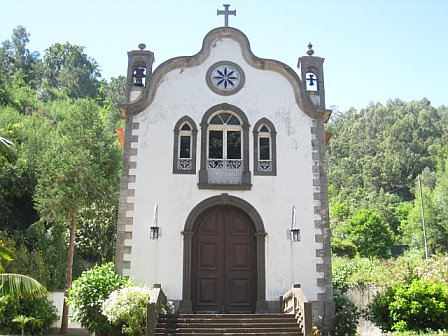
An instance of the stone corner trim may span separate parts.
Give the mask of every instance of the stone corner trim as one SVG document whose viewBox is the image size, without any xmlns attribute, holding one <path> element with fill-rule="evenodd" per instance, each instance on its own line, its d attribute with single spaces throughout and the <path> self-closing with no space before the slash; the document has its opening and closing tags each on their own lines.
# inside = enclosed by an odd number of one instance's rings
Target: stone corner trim
<svg viewBox="0 0 448 336">
<path fill-rule="evenodd" d="M 132 235 L 133 217 L 135 189 L 132 187 L 136 179 L 135 175 L 131 173 L 131 169 L 134 171 L 137 165 L 136 160 L 138 148 L 132 145 L 138 142 L 138 137 L 139 123 L 134 122 L 132 116 L 127 116 L 126 121 L 124 140 L 124 149 L 122 167 L 122 173 L 120 187 L 120 193 L 118 215 L 117 235 L 116 244 L 116 263 L 117 271 L 121 274 L 125 274 L 131 267 L 132 239 Z"/>
<path fill-rule="evenodd" d="M 315 256 L 322 260 L 316 264 L 316 270 L 317 274 L 316 281 L 317 286 L 321 288 L 322 292 L 318 296 L 318 302 L 313 303 L 314 314 L 328 318 L 332 318 L 335 316 L 326 316 L 330 311 L 323 308 L 327 301 L 332 299 L 332 280 L 331 259 L 330 230 L 328 200 L 328 181 L 326 168 L 324 134 L 324 121 L 314 119 L 310 130 L 311 134 L 312 159 L 313 161 L 312 168 L 314 192 L 314 213 L 315 219 L 314 226 L 319 229 L 315 236 L 315 247 L 316 245 Z"/>
</svg>

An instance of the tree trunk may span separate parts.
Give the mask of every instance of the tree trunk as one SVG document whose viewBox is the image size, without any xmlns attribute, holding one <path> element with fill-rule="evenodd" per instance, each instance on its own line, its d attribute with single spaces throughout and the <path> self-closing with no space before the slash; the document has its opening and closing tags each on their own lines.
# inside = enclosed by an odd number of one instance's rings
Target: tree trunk
<svg viewBox="0 0 448 336">
<path fill-rule="evenodd" d="M 68 296 L 68 290 L 72 284 L 72 274 L 74 254 L 75 244 L 76 230 L 76 226 L 77 216 L 73 214 L 70 226 L 70 238 L 67 256 L 66 270 L 65 287 L 64 295 L 63 310 L 61 320 L 61 324 L 60 335 L 66 335 L 68 328 L 68 305 L 66 299 Z"/>
</svg>

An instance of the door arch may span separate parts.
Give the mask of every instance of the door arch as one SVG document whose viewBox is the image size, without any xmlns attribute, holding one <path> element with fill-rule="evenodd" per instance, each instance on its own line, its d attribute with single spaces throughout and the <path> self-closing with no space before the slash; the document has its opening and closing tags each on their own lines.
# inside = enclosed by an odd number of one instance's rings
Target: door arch
<svg viewBox="0 0 448 336">
<path fill-rule="evenodd" d="M 201 313 L 211 312 L 216 313 L 253 313 L 255 309 L 256 293 L 256 243 L 254 226 L 249 217 L 240 209 L 226 205 L 220 205 L 209 209 L 200 216 L 194 226 L 194 233 L 192 239 L 192 280 L 191 287 L 193 308 L 194 312 Z"/>
<path fill-rule="evenodd" d="M 217 210 L 223 207 L 227 206 L 232 208 L 236 211 L 235 215 L 245 217 L 251 222 L 254 232 L 255 240 L 255 268 L 256 272 L 255 277 L 256 285 L 254 301 L 255 301 L 255 312 L 267 312 L 267 305 L 265 297 L 266 286 L 265 269 L 265 240 L 266 234 L 263 222 L 260 216 L 254 207 L 249 203 L 239 198 L 223 193 L 223 194 L 206 199 L 193 208 L 186 220 L 185 227 L 183 232 L 184 238 L 183 288 L 182 290 L 181 313 L 191 313 L 194 311 L 192 295 L 193 276 L 192 272 L 193 260 L 192 249 L 193 251 L 193 237 L 196 224 L 203 220 L 207 213 L 211 208 Z"/>
</svg>

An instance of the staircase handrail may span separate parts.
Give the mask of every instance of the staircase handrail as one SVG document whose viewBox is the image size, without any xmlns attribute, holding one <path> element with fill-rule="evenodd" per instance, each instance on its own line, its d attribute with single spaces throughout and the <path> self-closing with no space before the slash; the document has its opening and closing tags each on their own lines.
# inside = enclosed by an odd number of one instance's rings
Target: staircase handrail
<svg viewBox="0 0 448 336">
<path fill-rule="evenodd" d="M 305 336 L 309 336 L 313 335 L 312 322 L 312 308 L 311 303 L 307 299 L 299 284 L 294 284 L 293 288 L 287 291 L 282 297 L 282 311 L 286 314 L 294 314 L 296 318 L 303 335 Z"/>
<path fill-rule="evenodd" d="M 146 336 L 154 336 L 158 317 L 162 309 L 167 302 L 167 298 L 162 289 L 160 284 L 155 284 L 153 287 L 152 294 L 150 297 L 147 307 L 147 321 Z"/>
</svg>

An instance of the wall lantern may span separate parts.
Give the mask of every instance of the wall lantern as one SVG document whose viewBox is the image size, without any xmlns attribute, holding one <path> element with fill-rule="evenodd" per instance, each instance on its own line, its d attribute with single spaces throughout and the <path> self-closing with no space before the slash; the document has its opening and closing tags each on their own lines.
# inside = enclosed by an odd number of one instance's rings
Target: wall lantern
<svg viewBox="0 0 448 336">
<path fill-rule="evenodd" d="M 300 230 L 297 226 L 296 221 L 296 210 L 295 206 L 293 206 L 292 210 L 292 214 L 291 231 L 290 229 L 291 236 L 291 240 L 294 242 L 301 241 Z"/>
<path fill-rule="evenodd" d="M 159 234 L 158 217 L 158 203 L 156 202 L 154 206 L 153 224 L 154 225 L 150 226 L 150 239 L 157 239 L 159 238 Z"/>
</svg>

